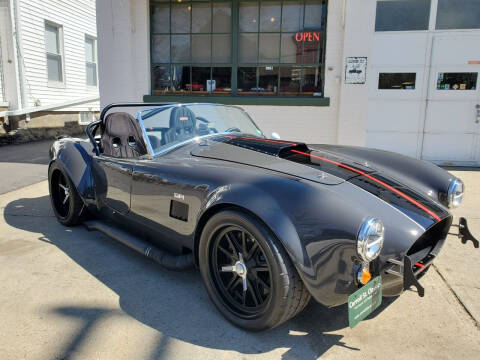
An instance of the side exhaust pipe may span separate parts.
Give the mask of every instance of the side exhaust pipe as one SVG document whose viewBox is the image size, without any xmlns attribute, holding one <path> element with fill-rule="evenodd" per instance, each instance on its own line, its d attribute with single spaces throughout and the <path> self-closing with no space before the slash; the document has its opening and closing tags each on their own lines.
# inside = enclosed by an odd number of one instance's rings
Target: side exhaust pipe
<svg viewBox="0 0 480 360">
<path fill-rule="evenodd" d="M 195 268 L 194 257 L 192 253 L 181 255 L 174 255 L 163 250 L 157 248 L 147 242 L 128 233 L 122 230 L 109 225 L 102 222 L 93 220 L 84 222 L 84 225 L 88 231 L 100 231 L 111 238 L 116 240 L 134 250 L 153 260 L 166 269 L 176 271 L 182 271 Z"/>
</svg>

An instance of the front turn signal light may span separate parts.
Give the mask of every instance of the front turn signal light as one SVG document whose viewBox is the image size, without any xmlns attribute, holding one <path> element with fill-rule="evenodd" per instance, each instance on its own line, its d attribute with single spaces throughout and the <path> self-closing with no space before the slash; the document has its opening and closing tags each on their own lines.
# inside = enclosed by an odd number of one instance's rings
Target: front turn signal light
<svg viewBox="0 0 480 360">
<path fill-rule="evenodd" d="M 358 281 L 363 285 L 367 284 L 370 280 L 371 280 L 372 276 L 368 268 L 369 267 L 363 267 L 361 268 L 358 274 Z"/>
</svg>

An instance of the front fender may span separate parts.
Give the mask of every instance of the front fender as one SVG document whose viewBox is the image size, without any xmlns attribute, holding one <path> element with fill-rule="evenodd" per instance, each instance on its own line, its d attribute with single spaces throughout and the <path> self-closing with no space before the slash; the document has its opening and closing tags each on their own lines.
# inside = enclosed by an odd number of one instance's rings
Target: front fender
<svg viewBox="0 0 480 360">
<path fill-rule="evenodd" d="M 275 191 L 268 192 L 260 187 L 249 184 L 233 184 L 219 187 L 210 193 L 205 203 L 201 218 L 213 208 L 223 208 L 229 206 L 234 206 L 242 208 L 253 214 L 263 222 L 274 234 L 278 238 L 293 261 L 303 267 L 310 267 L 311 264 L 293 221 L 285 210 L 281 203 L 281 199 L 275 195 Z M 270 187 L 270 189 L 275 189 L 275 187 Z"/>
</svg>

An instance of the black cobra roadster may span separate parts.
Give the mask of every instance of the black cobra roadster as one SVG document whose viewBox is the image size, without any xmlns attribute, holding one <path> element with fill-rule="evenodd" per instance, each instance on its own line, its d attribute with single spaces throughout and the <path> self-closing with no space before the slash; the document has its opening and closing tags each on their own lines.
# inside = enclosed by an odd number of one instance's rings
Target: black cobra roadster
<svg viewBox="0 0 480 360">
<path fill-rule="evenodd" d="M 452 225 L 452 216 L 448 209 L 460 205 L 464 191 L 462 181 L 432 164 L 389 152 L 363 148 L 331 145 L 310 146 L 303 143 L 267 138 L 246 113 L 238 107 L 208 104 L 114 104 L 103 109 L 100 119 L 87 127 L 88 141 L 62 136 L 51 147 L 49 173 L 51 202 L 56 216 L 63 225 L 70 226 L 83 222 L 88 229 L 100 231 L 151 258 L 167 268 L 177 270 L 199 267 L 209 296 L 224 316 L 236 325 L 249 330 L 260 330 L 275 327 L 302 311 L 311 298 L 328 307 L 349 303 L 349 311 L 369 300 L 354 318 L 360 320 L 378 305 L 377 296 L 396 296 L 413 286 L 422 297 L 424 290 L 418 280 L 428 269 L 439 252 Z M 478 248 L 478 241 L 470 235 L 465 218 L 461 218 L 457 233 L 464 243 L 470 239 Z M 118 109 L 143 106 L 135 117 Z"/>
</svg>

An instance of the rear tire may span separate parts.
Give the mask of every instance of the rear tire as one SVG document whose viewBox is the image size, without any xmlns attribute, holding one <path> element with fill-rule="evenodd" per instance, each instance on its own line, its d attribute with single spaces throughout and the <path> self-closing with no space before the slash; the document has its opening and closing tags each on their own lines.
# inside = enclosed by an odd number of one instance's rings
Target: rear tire
<svg viewBox="0 0 480 360">
<path fill-rule="evenodd" d="M 305 308 L 310 299 L 310 294 L 305 287 L 289 257 L 278 240 L 262 223 L 252 216 L 239 211 L 227 210 L 214 215 L 207 223 L 202 233 L 199 245 L 199 263 L 201 274 L 209 296 L 224 317 L 238 327 L 251 331 L 259 331 L 273 328 L 294 317 Z"/>
<path fill-rule="evenodd" d="M 84 205 L 75 187 L 69 178 L 61 168 L 55 163 L 50 166 L 49 173 L 49 187 L 51 203 L 54 213 L 60 223 L 66 226 L 73 226 L 79 223 Z"/>
</svg>

